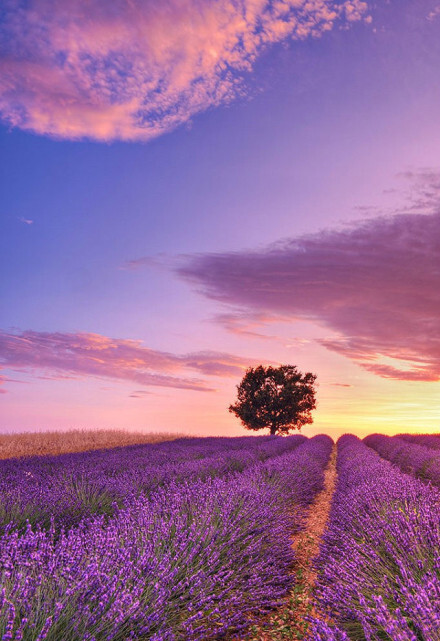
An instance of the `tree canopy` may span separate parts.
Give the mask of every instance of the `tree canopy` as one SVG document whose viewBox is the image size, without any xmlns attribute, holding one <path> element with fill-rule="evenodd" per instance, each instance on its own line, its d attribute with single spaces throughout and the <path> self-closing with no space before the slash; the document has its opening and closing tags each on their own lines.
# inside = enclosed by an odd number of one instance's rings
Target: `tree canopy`
<svg viewBox="0 0 440 641">
<path fill-rule="evenodd" d="M 229 406 L 229 411 L 236 415 L 247 429 L 256 430 L 269 428 L 271 434 L 286 434 L 290 431 L 296 429 L 300 430 L 303 425 L 313 423 L 311 411 L 316 408 L 315 387 L 316 375 L 309 372 L 302 374 L 294 365 L 283 365 L 276 367 L 260 365 L 254 368 L 249 368 L 237 388 L 237 400 L 235 404 Z"/>
</svg>

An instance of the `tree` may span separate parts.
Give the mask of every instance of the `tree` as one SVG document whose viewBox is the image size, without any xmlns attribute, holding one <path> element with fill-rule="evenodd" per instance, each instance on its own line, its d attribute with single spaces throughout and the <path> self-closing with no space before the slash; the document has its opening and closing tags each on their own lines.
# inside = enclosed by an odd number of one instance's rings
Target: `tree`
<svg viewBox="0 0 440 641">
<path fill-rule="evenodd" d="M 308 372 L 303 375 L 294 365 L 283 365 L 279 367 L 265 367 L 261 365 L 254 368 L 249 368 L 238 387 L 237 402 L 229 407 L 229 411 L 235 414 L 242 422 L 245 427 L 255 431 L 266 428 L 270 428 L 270 434 L 285 434 L 294 429 L 300 430 L 302 426 L 313 422 L 311 411 L 316 408 L 315 387 L 316 375 Z"/>
</svg>

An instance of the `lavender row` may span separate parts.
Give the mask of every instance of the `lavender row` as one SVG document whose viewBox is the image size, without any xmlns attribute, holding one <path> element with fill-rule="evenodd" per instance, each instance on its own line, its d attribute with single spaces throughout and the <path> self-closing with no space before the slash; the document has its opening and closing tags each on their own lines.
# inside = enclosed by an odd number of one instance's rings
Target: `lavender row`
<svg viewBox="0 0 440 641">
<path fill-rule="evenodd" d="M 435 485 L 440 487 L 440 452 L 416 443 L 411 443 L 399 437 L 391 437 L 378 434 L 368 436 L 364 440 L 365 444 L 373 449 L 381 456 L 399 467 L 403 472 L 415 475 L 425 481 L 430 481 Z"/>
<path fill-rule="evenodd" d="M 398 437 L 410 443 L 421 445 L 431 448 L 431 449 L 440 450 L 440 434 L 399 434 Z"/>
<path fill-rule="evenodd" d="M 289 537 L 301 524 L 302 509 L 323 486 L 323 470 L 329 458 L 333 441 L 328 437 L 320 436 L 306 441 L 294 450 L 225 477 L 169 484 L 146 497 L 139 497 L 106 520 L 102 515 L 86 520 L 67 532 L 29 528 L 23 535 L 13 530 L 0 537 L 0 566 L 2 591 L 0 598 L 0 638 L 4 641 L 20 640 L 33 641 L 125 641 L 129 639 L 149 639 L 153 641 L 204 641 L 218 639 L 246 628 L 255 614 L 276 606 L 292 585 L 290 570 L 293 560 Z"/>
<path fill-rule="evenodd" d="M 338 481 L 332 504 L 328 529 L 325 534 L 318 563 L 317 599 L 324 616 L 322 621 L 315 620 L 311 627 L 311 640 L 316 641 L 380 640 L 401 641 L 440 641 L 440 493 L 398 470 L 354 436 L 345 435 L 338 441 Z"/>
<path fill-rule="evenodd" d="M 159 487 L 170 482 L 220 476 L 236 471 L 242 471 L 260 461 L 293 449 L 306 440 L 303 435 L 294 435 L 287 438 L 263 437 L 187 439 L 154 445 L 133 446 L 105 451 L 65 455 L 57 457 L 34 457 L 30 459 L 3 461 L 0 465 L 0 528 L 12 523 L 17 527 L 25 527 L 27 521 L 48 527 L 53 517 L 59 525 L 70 527 L 84 517 L 96 514 L 112 514 L 116 504 L 122 506 L 127 499 L 150 493 Z"/>
</svg>

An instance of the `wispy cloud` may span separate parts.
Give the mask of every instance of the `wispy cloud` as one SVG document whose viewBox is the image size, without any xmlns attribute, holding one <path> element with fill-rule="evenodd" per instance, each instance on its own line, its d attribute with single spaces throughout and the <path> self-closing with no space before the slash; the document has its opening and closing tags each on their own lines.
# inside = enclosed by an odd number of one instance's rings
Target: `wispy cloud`
<svg viewBox="0 0 440 641">
<path fill-rule="evenodd" d="M 440 379 L 440 214 L 439 197 L 435 206 L 434 192 L 440 193 L 438 175 L 433 175 L 414 201 L 414 209 L 428 206 L 432 214 L 409 213 L 373 219 L 349 228 L 296 238 L 262 250 L 200 255 L 188 259 L 177 271 L 182 277 L 195 284 L 208 297 L 237 307 L 238 324 L 243 322 L 243 310 L 247 310 L 252 319 L 277 316 L 314 321 L 335 333 L 321 340 L 323 346 L 346 356 L 377 375 L 396 379 L 433 381 Z M 234 325 L 228 312 L 228 322 L 234 330 Z"/>
<path fill-rule="evenodd" d="M 3 394 L 7 393 L 3 386 L 8 380 L 8 378 L 0 374 L 0 394 Z"/>
<path fill-rule="evenodd" d="M 151 349 L 142 345 L 141 341 L 111 338 L 97 334 L 85 333 L 50 333 L 27 331 L 20 333 L 11 333 L 0 331 L 0 367 L 35 372 L 39 378 L 60 379 L 92 377 L 103 377 L 134 382 L 140 385 L 168 387 L 202 391 L 213 391 L 203 379 L 187 376 L 188 371 L 196 372 L 200 375 L 221 377 L 230 376 L 240 376 L 245 368 L 254 363 L 235 355 L 211 351 L 200 352 L 178 355 Z M 184 373 L 176 377 L 175 373 Z"/>
<path fill-rule="evenodd" d="M 158 267 L 162 266 L 163 260 L 165 253 L 161 253 L 154 256 L 145 256 L 134 259 L 126 260 L 118 269 L 130 271 L 136 271 L 148 267 Z"/>
<path fill-rule="evenodd" d="M 29 219 L 22 217 L 21 216 L 18 220 L 22 223 L 27 225 L 31 225 L 35 222 L 31 219 Z"/>
<path fill-rule="evenodd" d="M 4 51 L 0 64 L 0 111 L 4 119 L 13 126 L 57 137 L 74 139 L 85 137 L 100 140 L 146 140 L 170 130 L 211 106 L 230 101 L 243 90 L 241 80 L 264 48 L 282 40 L 318 37 L 338 24 L 345 28 L 356 21 L 369 20 L 367 2 L 362 0 L 179 0 L 118 0 L 110 2 L 102 0 L 5 0 L 2 19 Z"/>
<path fill-rule="evenodd" d="M 143 397 L 148 396 L 152 393 L 146 390 L 136 390 L 129 394 L 130 399 L 131 398 L 145 398 Z"/>
<path fill-rule="evenodd" d="M 332 382 L 334 383 L 329 383 L 330 386 L 346 388 L 352 388 L 353 386 L 354 385 L 344 383 Z"/>
<path fill-rule="evenodd" d="M 440 174 L 436 168 L 428 168 L 413 170 L 409 170 L 399 173 L 397 177 L 403 179 L 408 185 L 405 195 L 407 203 L 404 207 L 400 209 L 400 213 L 437 213 L 440 209 Z"/>
<path fill-rule="evenodd" d="M 430 11 L 427 17 L 427 18 L 429 21 L 433 21 L 440 16 L 440 5 L 437 5 L 435 8 Z"/>
<path fill-rule="evenodd" d="M 212 320 L 216 323 L 220 325 L 229 332 L 241 336 L 245 336 L 267 340 L 271 340 L 277 337 L 256 331 L 255 329 L 274 320 L 279 320 L 260 313 L 252 313 L 248 311 L 244 311 L 241 313 L 236 311 L 234 312 L 217 314 Z"/>
</svg>

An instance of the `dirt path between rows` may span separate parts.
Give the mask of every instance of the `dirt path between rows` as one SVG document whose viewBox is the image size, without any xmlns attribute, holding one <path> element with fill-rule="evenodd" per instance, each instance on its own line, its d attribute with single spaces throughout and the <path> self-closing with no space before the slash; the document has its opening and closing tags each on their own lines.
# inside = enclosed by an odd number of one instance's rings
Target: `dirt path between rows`
<svg viewBox="0 0 440 641">
<path fill-rule="evenodd" d="M 293 570 L 295 574 L 295 585 L 285 605 L 259 625 L 253 627 L 249 635 L 245 637 L 246 641 L 282 641 L 305 638 L 307 629 L 306 616 L 311 615 L 318 615 L 315 608 L 313 596 L 313 590 L 316 580 L 316 572 L 313 566 L 313 560 L 318 556 L 321 541 L 328 519 L 337 476 L 336 469 L 336 445 L 334 445 L 324 476 L 324 488 L 316 497 L 308 509 L 304 528 L 293 537 L 292 546 L 296 555 L 296 562 Z"/>
</svg>

